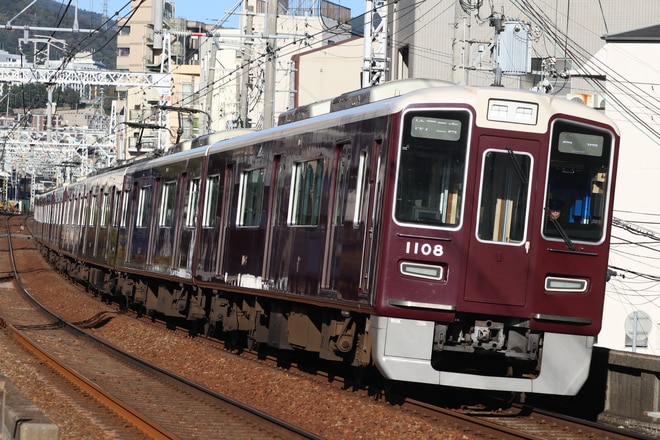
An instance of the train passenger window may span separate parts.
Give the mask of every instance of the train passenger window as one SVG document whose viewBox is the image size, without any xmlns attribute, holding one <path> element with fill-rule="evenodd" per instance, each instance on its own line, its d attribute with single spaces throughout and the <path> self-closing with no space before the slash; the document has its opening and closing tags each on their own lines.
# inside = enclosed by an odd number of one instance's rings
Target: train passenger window
<svg viewBox="0 0 660 440">
<path fill-rule="evenodd" d="M 197 221 L 197 209 L 199 198 L 199 194 L 200 178 L 189 180 L 186 192 L 184 210 L 185 227 L 190 228 L 196 227 Z"/>
<path fill-rule="evenodd" d="M 121 200 L 121 214 L 120 227 L 124 228 L 127 226 L 128 212 L 128 208 L 130 197 L 130 190 L 125 190 L 127 191 L 123 191 L 123 192 Z"/>
<path fill-rule="evenodd" d="M 121 203 L 121 192 L 116 190 L 114 192 L 113 204 L 112 217 L 112 226 L 116 228 L 118 226 L 119 222 L 119 215 Z"/>
<path fill-rule="evenodd" d="M 107 218 L 108 206 L 110 202 L 110 199 L 107 193 L 102 193 L 101 197 L 102 197 L 101 205 L 101 209 L 99 221 L 99 226 L 103 228 L 107 227 Z"/>
<path fill-rule="evenodd" d="M 460 224 L 464 187 L 470 116 L 468 112 L 460 111 L 438 111 L 412 112 L 406 114 L 404 118 L 399 154 L 396 189 L 395 210 L 395 219 L 400 222 L 438 226 L 455 227 Z"/>
<path fill-rule="evenodd" d="M 136 228 L 146 228 L 148 225 L 149 215 L 151 208 L 151 202 L 152 190 L 151 186 L 147 186 L 139 189 L 138 198 L 138 208 L 136 223 Z"/>
<path fill-rule="evenodd" d="M 265 170 L 262 168 L 242 172 L 239 189 L 237 217 L 236 224 L 241 227 L 255 227 L 260 225 L 262 209 L 262 205 L 264 189 L 264 182 Z"/>
<path fill-rule="evenodd" d="M 289 201 L 288 224 L 294 226 L 317 226 L 319 221 L 322 192 L 322 185 L 324 170 L 324 159 L 316 159 L 308 161 L 295 163 L 292 172 L 292 176 L 291 195 Z"/>
<path fill-rule="evenodd" d="M 85 225 L 86 220 L 87 202 L 87 197 L 81 197 L 80 200 L 80 205 L 78 222 L 78 226 L 82 226 Z"/>
<path fill-rule="evenodd" d="M 480 240 L 508 243 L 521 243 L 525 238 L 527 210 L 532 159 L 528 154 L 515 153 L 511 150 L 505 151 L 489 150 L 484 153 L 481 187 L 477 233 Z"/>
<path fill-rule="evenodd" d="M 358 228 L 360 224 L 361 215 L 362 211 L 362 204 L 364 193 L 366 186 L 366 178 L 367 172 L 366 168 L 367 164 L 367 159 L 368 155 L 367 151 L 362 151 L 360 154 L 358 168 L 357 184 L 355 202 L 353 218 L 353 224 L 354 228 Z"/>
<path fill-rule="evenodd" d="M 94 227 L 96 222 L 97 211 L 97 207 L 98 203 L 97 202 L 98 196 L 94 195 L 92 195 L 90 201 L 90 208 L 89 221 L 89 225 L 90 227 Z"/>
<path fill-rule="evenodd" d="M 176 194 L 176 182 L 166 182 L 162 187 L 162 191 L 160 200 L 159 219 L 159 227 L 164 228 L 168 228 L 172 226 L 175 206 Z"/>
<path fill-rule="evenodd" d="M 346 207 L 347 196 L 348 196 L 350 160 L 350 155 L 346 155 L 339 160 L 337 174 L 335 203 L 334 206 L 333 226 L 343 225 Z"/>
<path fill-rule="evenodd" d="M 613 138 L 611 133 L 601 129 L 567 121 L 557 121 L 553 126 L 545 201 L 545 219 L 543 229 L 543 236 L 560 239 L 564 236 L 572 240 L 579 240 L 597 242 L 602 239 L 605 229 L 605 213 L 607 201 L 608 183 L 610 178 L 611 150 Z"/>
<path fill-rule="evenodd" d="M 215 227 L 217 220 L 217 209 L 219 193 L 219 176 L 215 175 L 207 178 L 204 202 L 204 206 L 202 222 L 202 226 L 206 228 L 211 228 Z"/>
</svg>

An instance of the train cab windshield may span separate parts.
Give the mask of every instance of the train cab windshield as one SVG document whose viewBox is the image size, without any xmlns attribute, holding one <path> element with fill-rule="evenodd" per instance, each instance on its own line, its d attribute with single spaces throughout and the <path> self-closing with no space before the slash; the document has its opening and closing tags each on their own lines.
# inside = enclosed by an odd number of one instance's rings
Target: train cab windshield
<svg viewBox="0 0 660 440">
<path fill-rule="evenodd" d="M 607 196 L 610 173 L 613 137 L 610 132 L 565 121 L 557 121 L 554 126 L 550 150 L 550 157 L 545 202 L 543 233 L 545 237 L 562 239 L 568 243 L 572 240 L 591 242 L 598 242 L 603 239 L 605 232 L 605 217 Z"/>
<path fill-rule="evenodd" d="M 420 224 L 454 228 L 460 225 L 468 145 L 469 113 L 460 111 L 418 111 L 405 114 L 398 159 L 399 166 L 397 175 L 395 217 L 397 222 Z"/>
</svg>

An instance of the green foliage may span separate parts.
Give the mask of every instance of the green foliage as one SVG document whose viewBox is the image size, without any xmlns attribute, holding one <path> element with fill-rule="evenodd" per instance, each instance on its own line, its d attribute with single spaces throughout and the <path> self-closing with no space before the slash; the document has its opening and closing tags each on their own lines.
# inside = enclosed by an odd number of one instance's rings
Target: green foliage
<svg viewBox="0 0 660 440">
<path fill-rule="evenodd" d="M 10 91 L 9 103 L 9 107 L 13 109 L 24 109 L 41 108 L 45 107 L 48 100 L 47 90 L 45 85 L 40 83 L 29 83 L 21 86 L 13 86 Z"/>
</svg>

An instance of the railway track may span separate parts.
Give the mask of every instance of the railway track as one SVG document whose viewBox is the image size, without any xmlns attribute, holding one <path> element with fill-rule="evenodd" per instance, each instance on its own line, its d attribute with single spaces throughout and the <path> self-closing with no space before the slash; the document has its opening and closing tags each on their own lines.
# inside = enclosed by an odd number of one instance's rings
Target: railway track
<svg viewBox="0 0 660 440">
<path fill-rule="evenodd" d="M 523 411 L 505 413 L 501 411 L 486 412 L 477 410 L 457 411 L 448 410 L 407 398 L 399 408 L 403 411 L 428 420 L 433 424 L 444 427 L 451 427 L 463 433 L 461 438 L 518 438 L 535 439 L 542 438 L 549 439 L 560 438 L 564 439 L 611 438 L 617 439 L 628 438 L 642 438 L 627 434 L 614 437 L 611 432 L 601 431 L 591 431 L 583 425 L 568 429 L 565 422 L 550 421 L 549 416 L 539 417 L 532 415 L 528 407 Z M 122 317 L 107 310 L 84 321 L 78 322 L 78 327 L 93 328 L 98 328 L 113 320 Z M 132 373 L 112 374 L 115 381 L 131 377 L 126 381 L 133 385 L 128 388 L 134 388 L 138 386 L 143 390 L 142 379 L 138 380 L 133 377 Z M 191 417 L 206 421 L 210 418 L 218 418 L 205 415 L 199 411 L 195 417 L 194 413 Z M 176 414 L 177 408 L 185 407 L 185 404 L 178 404 L 173 412 L 160 410 L 164 413 Z M 320 378 L 319 383 L 325 383 L 327 387 L 328 378 Z M 433 438 L 450 438 L 447 436 L 439 435 Z M 331 382 L 340 384 L 334 376 Z M 100 372 L 102 376 L 107 376 L 107 373 Z M 203 342 L 203 337 L 195 340 Z M 110 371 L 115 371 L 113 366 Z"/>
<path fill-rule="evenodd" d="M 38 358 L 108 410 L 118 415 L 148 438 L 205 438 L 247 438 L 262 439 L 285 438 L 319 438 L 304 430 L 163 370 L 121 350 L 87 333 L 45 309 L 25 291 L 25 289 L 18 276 L 15 285 L 26 297 L 22 298 L 17 295 L 4 302 L 2 309 L 2 327 L 10 333 Z M 112 316 L 100 315 L 88 325 L 100 325 Z M 10 257 L 14 261 L 11 235 L 7 235 Z"/>
</svg>

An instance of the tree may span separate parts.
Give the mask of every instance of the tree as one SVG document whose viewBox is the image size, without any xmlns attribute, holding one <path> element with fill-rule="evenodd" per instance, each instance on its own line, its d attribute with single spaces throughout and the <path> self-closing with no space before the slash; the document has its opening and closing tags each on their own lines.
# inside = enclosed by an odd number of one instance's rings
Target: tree
<svg viewBox="0 0 660 440">
<path fill-rule="evenodd" d="M 48 101 L 48 95 L 46 87 L 44 84 L 36 83 L 29 83 L 27 84 L 17 85 L 12 87 L 10 91 L 9 106 L 13 109 L 23 109 L 25 110 L 37 108 L 44 108 Z"/>
<path fill-rule="evenodd" d="M 69 87 L 63 88 L 58 89 L 57 98 L 55 99 L 58 105 L 58 106 L 62 106 L 67 105 L 71 108 L 75 108 L 79 105 L 80 101 L 80 94 L 75 90 Z"/>
</svg>

